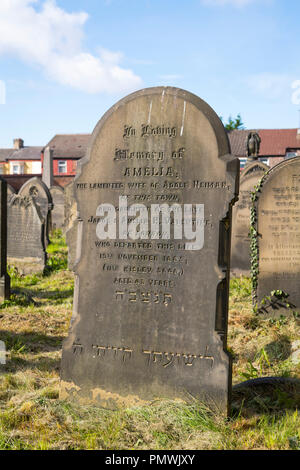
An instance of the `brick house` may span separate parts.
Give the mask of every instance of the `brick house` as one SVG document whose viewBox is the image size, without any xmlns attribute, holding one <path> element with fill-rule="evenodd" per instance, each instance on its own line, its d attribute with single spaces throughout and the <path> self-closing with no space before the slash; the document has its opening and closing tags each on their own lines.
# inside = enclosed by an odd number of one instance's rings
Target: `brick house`
<svg viewBox="0 0 300 470">
<path fill-rule="evenodd" d="M 300 156 L 300 129 L 256 129 L 252 130 L 234 130 L 228 132 L 232 154 L 240 158 L 241 166 L 241 170 L 244 166 L 247 158 L 246 153 L 246 140 L 248 135 L 251 131 L 259 134 L 261 141 L 259 159 L 271 167 L 284 160 L 290 158 L 297 156 Z"/>
<path fill-rule="evenodd" d="M 91 135 L 92 134 L 56 134 L 42 150 L 42 166 L 43 164 L 43 159 L 45 148 L 48 147 L 52 150 L 53 162 L 53 174 L 55 183 L 61 186 L 65 186 L 76 174 L 77 162 L 85 155 Z"/>
<path fill-rule="evenodd" d="M 41 175 L 42 171 L 41 162 L 41 157 L 42 147 L 28 146 L 24 146 L 24 141 L 19 138 L 14 140 L 14 144 L 13 148 L 9 149 L 0 149 L 0 175 Z"/>
</svg>

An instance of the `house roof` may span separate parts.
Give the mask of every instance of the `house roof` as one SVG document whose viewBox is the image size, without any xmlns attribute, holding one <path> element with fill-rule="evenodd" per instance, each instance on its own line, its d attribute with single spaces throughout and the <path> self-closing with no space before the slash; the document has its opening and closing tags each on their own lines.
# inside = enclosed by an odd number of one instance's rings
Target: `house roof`
<svg viewBox="0 0 300 470">
<path fill-rule="evenodd" d="M 56 134 L 50 141 L 44 148 L 44 149 L 49 146 L 53 151 L 53 158 L 64 158 L 78 159 L 83 158 L 85 154 L 90 140 L 91 134 Z"/>
<path fill-rule="evenodd" d="M 18 150 L 13 150 L 13 153 L 9 156 L 8 160 L 40 160 L 41 158 L 41 152 L 43 148 L 44 147 L 25 147 Z"/>
<path fill-rule="evenodd" d="M 0 162 L 4 162 L 7 161 L 7 160 L 12 152 L 15 150 L 11 149 L 0 149 Z"/>
<path fill-rule="evenodd" d="M 249 130 L 234 130 L 229 132 L 228 134 L 231 146 L 232 154 L 241 157 L 246 157 L 246 141 L 247 137 L 250 132 L 258 132 L 261 139 L 260 151 L 259 155 L 260 157 L 267 156 L 285 156 L 288 149 L 300 149 L 300 136 L 297 129 L 253 129 Z"/>
<path fill-rule="evenodd" d="M 39 160 L 41 159 L 41 155 L 42 147 L 24 147 L 20 149 L 0 149 L 0 162 L 6 162 L 12 160 Z"/>
</svg>

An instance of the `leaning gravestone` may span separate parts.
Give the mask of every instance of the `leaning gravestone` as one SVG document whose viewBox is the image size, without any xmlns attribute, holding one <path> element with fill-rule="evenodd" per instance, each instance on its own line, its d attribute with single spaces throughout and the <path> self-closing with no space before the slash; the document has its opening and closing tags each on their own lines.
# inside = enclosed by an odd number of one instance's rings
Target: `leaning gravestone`
<svg viewBox="0 0 300 470">
<path fill-rule="evenodd" d="M 238 202 L 234 205 L 232 215 L 232 232 L 231 255 L 231 274 L 237 276 L 242 275 L 249 276 L 251 267 L 250 240 L 249 234 L 250 230 L 250 215 L 252 203 L 252 193 L 255 187 L 263 176 L 269 169 L 269 167 L 260 161 L 256 161 L 247 165 L 241 175 L 240 181 L 239 196 Z"/>
<path fill-rule="evenodd" d="M 266 310 L 273 315 L 286 315 L 291 312 L 300 309 L 300 188 L 300 157 L 296 157 L 278 164 L 269 171 L 264 178 L 255 203 L 256 220 L 255 227 L 257 234 L 256 240 L 258 252 L 257 264 L 258 262 L 257 272 L 253 274 L 255 291 L 254 296 L 259 307 L 264 299 L 264 306 L 266 297 L 269 297 L 272 291 L 282 291 L 290 296 L 286 299 L 282 296 L 273 297 L 274 303 Z M 288 310 L 285 306 L 287 302 L 294 308 Z"/>
<path fill-rule="evenodd" d="M 20 189 L 18 193 L 22 197 L 26 196 L 28 197 L 32 197 L 35 201 L 45 222 L 45 243 L 46 247 L 50 242 L 49 239 L 49 235 L 51 228 L 51 212 L 53 208 L 53 203 L 51 194 L 48 188 L 42 180 L 37 177 L 33 177 L 26 182 Z"/>
<path fill-rule="evenodd" d="M 124 98 L 106 113 L 95 128 L 90 146 L 75 180 L 75 189 L 81 223 L 77 239 L 79 259 L 75 267 L 76 285 L 74 296 L 74 310 L 69 335 L 63 346 L 61 397 L 90 400 L 109 407 L 121 406 L 125 403 L 140 403 L 157 398 L 187 398 L 192 396 L 216 404 L 223 412 L 227 410 L 231 385 L 231 361 L 226 349 L 231 218 L 231 205 L 235 199 L 238 186 L 239 164 L 231 155 L 227 135 L 221 122 L 212 109 L 198 97 L 180 89 L 164 87 L 141 90 Z M 146 228 L 151 204 L 177 204 L 173 218 L 163 217 L 161 230 L 157 229 L 157 208 L 152 207 L 156 220 L 151 222 L 151 236 Z M 101 232 L 102 204 L 107 204 L 107 216 L 111 215 L 110 224 L 118 223 L 116 236 L 104 240 Z M 180 215 L 184 205 L 185 234 L 180 238 Z M 195 242 L 190 242 L 189 223 L 198 234 Z M 137 220 L 133 217 L 135 203 L 142 204 Z M 170 240 L 165 224 L 172 224 Z M 128 221 L 129 238 L 124 227 Z M 129 218 L 124 201 L 127 197 Z"/>
<path fill-rule="evenodd" d="M 8 264 L 15 267 L 20 274 L 29 274 L 43 271 L 46 263 L 46 254 L 44 240 L 44 233 L 45 229 L 44 220 L 36 203 L 32 197 L 15 195 L 8 205 Z"/>
<path fill-rule="evenodd" d="M 64 211 L 65 209 L 64 193 L 64 189 L 58 186 L 54 186 L 50 188 L 50 193 L 52 198 L 53 204 L 53 208 L 51 216 L 52 224 L 52 228 L 55 229 L 61 229 L 63 226 L 65 219 Z"/>
</svg>

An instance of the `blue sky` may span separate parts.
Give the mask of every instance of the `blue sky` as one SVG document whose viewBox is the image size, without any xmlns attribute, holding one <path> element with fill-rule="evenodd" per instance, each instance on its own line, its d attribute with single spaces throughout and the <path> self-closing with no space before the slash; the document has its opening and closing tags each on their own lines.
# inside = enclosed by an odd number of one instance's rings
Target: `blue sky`
<svg viewBox="0 0 300 470">
<path fill-rule="evenodd" d="M 246 128 L 280 128 L 297 127 L 299 123 L 300 95 L 300 41 L 299 30 L 300 0 L 80 0 L 0 0 L 0 104 L 0 148 L 12 147 L 13 138 L 22 137 L 27 145 L 45 145 L 56 133 L 90 133 L 106 110 L 122 97 L 140 88 L 164 85 L 176 86 L 193 92 L 209 103 L 224 120 L 241 112 Z"/>
</svg>

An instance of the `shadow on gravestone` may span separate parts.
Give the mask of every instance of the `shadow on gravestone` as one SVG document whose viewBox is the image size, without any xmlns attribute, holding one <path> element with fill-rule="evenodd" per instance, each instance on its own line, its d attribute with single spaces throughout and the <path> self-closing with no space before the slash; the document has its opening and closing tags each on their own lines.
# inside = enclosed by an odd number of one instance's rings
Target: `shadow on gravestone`
<svg viewBox="0 0 300 470">
<path fill-rule="evenodd" d="M 250 217 L 252 202 L 252 193 L 255 187 L 263 176 L 270 168 L 260 161 L 256 161 L 247 165 L 241 174 L 239 192 L 239 199 L 233 208 L 232 215 L 232 232 L 231 255 L 231 262 L 230 264 L 232 276 L 238 276 L 242 275 L 246 276 L 250 276 L 251 264 L 250 239 Z"/>
<path fill-rule="evenodd" d="M 50 242 L 49 238 L 49 234 L 51 229 L 51 212 L 53 208 L 53 203 L 51 194 L 48 188 L 42 180 L 37 177 L 33 177 L 26 182 L 20 189 L 18 193 L 20 196 L 25 197 L 23 196 L 32 197 L 35 201 L 37 206 L 39 207 L 41 215 L 45 221 L 45 229 L 44 233 L 45 239 L 45 246 L 47 247 Z"/>
<path fill-rule="evenodd" d="M 39 272 L 43 272 L 46 264 L 46 255 L 44 239 L 45 222 L 35 201 L 32 197 L 15 195 L 11 200 L 8 206 L 8 264 L 15 267 L 19 273 L 25 275 Z"/>
<path fill-rule="evenodd" d="M 228 304 L 231 221 L 231 207 L 237 195 L 239 172 L 239 161 L 231 155 L 227 134 L 217 115 L 203 100 L 186 91 L 170 87 L 158 87 L 138 91 L 121 100 L 106 113 L 95 128 L 87 155 L 81 162 L 81 167 L 75 179 L 75 191 L 81 225 L 77 240 L 79 260 L 75 267 L 74 309 L 69 335 L 63 346 L 61 377 L 61 396 L 93 402 L 113 408 L 126 404 L 143 403 L 156 398 L 199 398 L 227 413 L 231 386 L 231 360 L 226 348 Z M 119 204 L 121 195 L 128 195 L 128 205 L 141 201 L 148 213 L 152 204 L 175 202 L 182 208 L 186 203 L 187 213 L 193 216 L 193 226 L 204 238 L 204 245 L 195 243 L 190 246 L 186 237 L 176 239 L 172 230 L 170 239 L 163 239 L 160 232 L 154 232 L 159 238 L 151 239 L 146 232 L 143 239 L 121 238 L 102 240 L 97 236 L 101 204 L 111 204 L 120 221 L 124 223 Z M 184 224 L 188 225 L 192 218 L 184 215 Z M 198 219 L 191 208 L 202 214 Z"/>
<path fill-rule="evenodd" d="M 52 228 L 53 229 L 62 229 L 64 224 L 65 218 L 65 213 L 64 215 L 65 210 L 64 189 L 58 186 L 53 186 L 50 188 L 50 192 L 52 199 L 53 205 L 53 209 L 51 214 Z"/>
<path fill-rule="evenodd" d="M 254 300 L 261 313 L 271 316 L 289 315 L 296 311 L 300 312 L 300 178 L 300 156 L 295 158 L 282 162 L 270 169 L 263 179 L 254 205 L 256 217 L 254 228 L 257 232 L 256 242 L 257 246 L 257 272 L 253 273 L 254 295 Z"/>
</svg>

